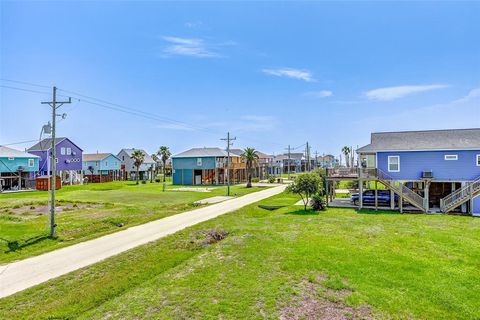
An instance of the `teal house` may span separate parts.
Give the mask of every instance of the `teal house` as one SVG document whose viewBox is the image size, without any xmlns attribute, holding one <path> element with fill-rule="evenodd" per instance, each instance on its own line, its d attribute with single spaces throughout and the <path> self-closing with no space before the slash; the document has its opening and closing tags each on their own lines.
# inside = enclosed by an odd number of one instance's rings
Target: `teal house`
<svg viewBox="0 0 480 320">
<path fill-rule="evenodd" d="M 121 167 L 121 160 L 116 156 L 111 153 L 96 153 L 88 154 L 84 153 L 82 161 L 82 172 L 84 177 L 88 178 L 88 182 L 105 182 L 117 180 L 121 177 L 120 173 Z"/>
<path fill-rule="evenodd" d="M 34 188 L 35 175 L 39 170 L 39 157 L 35 155 L 22 151 L 3 146 L 0 146 L 0 186 L 1 190 L 16 190 L 28 188 Z"/>
</svg>

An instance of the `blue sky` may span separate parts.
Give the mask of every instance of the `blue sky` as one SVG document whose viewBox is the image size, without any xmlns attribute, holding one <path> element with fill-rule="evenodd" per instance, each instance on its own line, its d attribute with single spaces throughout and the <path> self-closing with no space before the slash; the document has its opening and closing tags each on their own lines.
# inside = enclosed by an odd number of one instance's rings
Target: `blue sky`
<svg viewBox="0 0 480 320">
<path fill-rule="evenodd" d="M 371 131 L 385 131 L 480 127 L 480 2 L 410 2 L 406 3 L 348 2 L 228 2 L 189 3 L 153 2 L 18 2 L 1 2 L 1 78 L 51 86 L 157 115 L 156 120 L 119 112 L 83 101 L 73 94 L 73 103 L 61 108 L 69 116 L 58 123 L 58 135 L 70 137 L 87 152 L 117 152 L 124 147 L 138 147 L 153 153 L 160 145 L 169 145 L 174 153 L 197 146 L 223 146 L 221 139 L 229 131 L 237 138 L 234 147 L 252 146 L 265 152 L 283 152 L 287 145 L 297 146 L 309 141 L 313 152 L 339 154 L 343 145 L 361 146 L 368 143 Z M 39 103 L 52 98 L 48 94 L 14 90 L 6 86 L 44 92 L 51 89 L 1 80 L 0 91 L 0 144 L 38 139 L 41 126 L 50 119 L 48 107 Z M 20 150 L 34 143 L 16 145 Z"/>
</svg>

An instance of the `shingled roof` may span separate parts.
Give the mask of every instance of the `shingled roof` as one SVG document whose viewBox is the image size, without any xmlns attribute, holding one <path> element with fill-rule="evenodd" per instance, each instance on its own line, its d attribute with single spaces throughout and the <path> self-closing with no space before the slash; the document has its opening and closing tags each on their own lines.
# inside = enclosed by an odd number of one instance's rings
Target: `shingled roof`
<svg viewBox="0 0 480 320">
<path fill-rule="evenodd" d="M 199 157 L 227 157 L 227 152 L 221 149 L 222 148 L 212 147 L 204 147 L 202 148 L 193 148 L 173 156 L 173 158 L 178 158 Z M 237 157 L 239 156 L 231 152 L 230 156 L 233 157 Z"/>
<path fill-rule="evenodd" d="M 11 148 L 4 146 L 0 146 L 0 157 L 4 157 L 21 158 L 27 157 L 30 158 L 38 158 L 38 156 L 22 151 Z"/>
<path fill-rule="evenodd" d="M 418 131 L 390 132 L 371 133 L 371 143 L 358 149 L 357 152 L 362 153 L 369 152 L 392 151 L 438 150 L 473 150 L 480 149 L 480 128 L 475 128 L 471 129 L 454 129 L 440 130 Z"/>
<path fill-rule="evenodd" d="M 85 152 L 82 156 L 84 162 L 89 161 L 100 161 L 110 156 L 111 155 L 118 159 L 119 160 L 116 156 L 111 153 L 97 153 L 85 154 Z"/>
</svg>

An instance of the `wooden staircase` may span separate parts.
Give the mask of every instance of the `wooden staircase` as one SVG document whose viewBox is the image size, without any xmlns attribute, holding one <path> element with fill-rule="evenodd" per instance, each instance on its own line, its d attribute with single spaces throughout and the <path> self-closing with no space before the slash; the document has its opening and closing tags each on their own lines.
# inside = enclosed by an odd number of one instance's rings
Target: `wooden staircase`
<svg viewBox="0 0 480 320">
<path fill-rule="evenodd" d="M 388 188 L 417 208 L 424 212 L 428 211 L 427 210 L 427 200 L 403 184 L 399 183 L 395 183 L 395 180 L 390 176 L 384 172 L 377 168 L 377 176 L 378 180 Z"/>
<path fill-rule="evenodd" d="M 480 195 L 480 177 L 474 181 L 467 184 L 463 187 L 456 190 L 447 196 L 440 200 L 440 208 L 443 213 L 447 213 L 463 204 L 477 196 Z"/>
</svg>

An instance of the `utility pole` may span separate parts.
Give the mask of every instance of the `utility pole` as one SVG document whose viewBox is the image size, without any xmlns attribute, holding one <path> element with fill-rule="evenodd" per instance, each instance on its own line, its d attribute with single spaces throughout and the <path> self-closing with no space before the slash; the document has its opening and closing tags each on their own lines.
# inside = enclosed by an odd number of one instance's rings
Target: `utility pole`
<svg viewBox="0 0 480 320">
<path fill-rule="evenodd" d="M 227 138 L 223 138 L 220 140 L 227 141 L 227 196 L 230 196 L 230 154 L 230 146 L 234 144 L 230 141 L 232 141 L 236 140 L 236 137 L 232 138 L 230 138 L 230 134 L 231 133 L 227 132 Z"/>
<path fill-rule="evenodd" d="M 315 165 L 315 169 L 319 168 L 318 167 L 318 151 L 315 151 L 315 162 L 314 160 Z"/>
<path fill-rule="evenodd" d="M 308 140 L 306 143 L 306 150 L 307 162 L 306 171 L 309 172 L 310 170 L 310 150 Z"/>
<path fill-rule="evenodd" d="M 290 180 L 290 166 L 291 152 L 291 148 L 289 144 L 287 149 L 288 151 L 288 162 L 287 167 L 288 165 L 287 169 L 288 173 L 288 180 Z"/>
<path fill-rule="evenodd" d="M 51 148 L 52 152 L 51 161 L 51 167 L 52 177 L 51 190 L 50 213 L 50 237 L 54 237 L 56 224 L 55 223 L 55 202 L 56 180 L 56 143 L 55 139 L 56 129 L 56 117 L 60 116 L 64 119 L 66 116 L 66 114 L 57 114 L 56 110 L 64 104 L 67 103 L 71 103 L 71 98 L 67 101 L 57 101 L 57 88 L 54 86 L 53 88 L 52 101 L 48 102 L 41 102 L 41 104 L 47 104 L 51 106 L 52 110 L 52 125 Z M 48 157 L 48 151 L 47 153 L 47 159 Z"/>
</svg>

